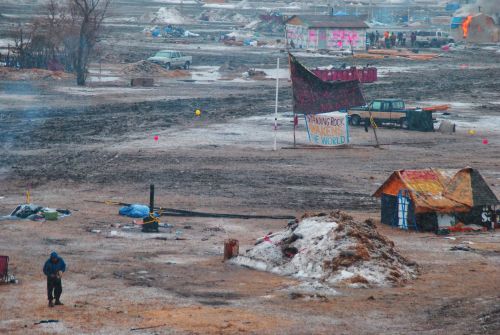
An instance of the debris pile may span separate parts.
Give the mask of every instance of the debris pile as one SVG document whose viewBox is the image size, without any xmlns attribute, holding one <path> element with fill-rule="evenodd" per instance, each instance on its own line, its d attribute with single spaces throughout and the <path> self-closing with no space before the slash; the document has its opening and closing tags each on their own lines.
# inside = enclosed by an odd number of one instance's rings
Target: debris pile
<svg viewBox="0 0 500 335">
<path fill-rule="evenodd" d="M 158 26 L 152 27 L 148 27 L 143 30 L 146 34 L 146 36 L 157 37 L 173 38 L 192 37 L 199 37 L 200 35 L 184 29 L 180 27 L 169 24 L 163 27 Z"/>
<path fill-rule="evenodd" d="M 271 12 L 260 16 L 258 22 L 254 21 L 247 25 L 246 29 L 253 29 L 254 31 L 272 33 L 280 33 L 278 34 L 284 33 L 284 17 L 281 13 L 277 12 Z"/>
<path fill-rule="evenodd" d="M 135 63 L 128 64 L 122 69 L 122 73 L 128 75 L 139 76 L 143 77 L 154 76 L 158 76 L 171 78 L 184 77 L 190 76 L 189 72 L 184 70 L 167 70 L 160 65 L 144 60 L 142 60 Z"/>
<path fill-rule="evenodd" d="M 318 281 L 327 285 L 346 285 L 352 287 L 387 286 L 398 285 L 416 277 L 417 273 L 416 264 L 407 260 L 396 251 L 393 242 L 378 233 L 374 224 L 370 219 L 363 222 L 354 221 L 352 217 L 341 211 L 336 211 L 329 214 L 309 215 L 304 215 L 301 221 L 290 223 L 287 229 L 258 239 L 256 245 L 241 256 L 236 257 L 230 262 L 243 266 L 287 276 L 292 276 L 300 279 Z"/>
<path fill-rule="evenodd" d="M 22 204 L 18 205 L 10 215 L 1 217 L 1 219 L 10 220 L 22 219 L 26 219 L 34 221 L 57 220 L 64 217 L 71 215 L 70 211 L 66 209 L 54 209 L 33 204 Z"/>
<path fill-rule="evenodd" d="M 234 23 L 244 25 L 249 23 L 250 19 L 241 14 L 237 13 L 232 13 L 225 10 L 207 10 L 203 12 L 198 16 L 198 20 L 209 22 L 221 22 Z"/>
</svg>

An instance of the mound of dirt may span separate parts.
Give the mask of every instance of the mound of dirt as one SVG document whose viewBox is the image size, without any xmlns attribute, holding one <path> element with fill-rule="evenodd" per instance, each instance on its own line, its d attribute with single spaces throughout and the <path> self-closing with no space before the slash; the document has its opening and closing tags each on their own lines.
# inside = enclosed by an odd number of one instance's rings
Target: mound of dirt
<svg viewBox="0 0 500 335">
<path fill-rule="evenodd" d="M 417 273 L 416 264 L 408 261 L 395 250 L 393 242 L 377 232 L 375 225 L 369 220 L 362 222 L 355 221 L 352 217 L 341 211 L 337 211 L 329 214 L 311 215 L 304 215 L 300 222 L 291 225 L 285 230 L 265 236 L 257 241 L 256 246 L 249 250 L 243 255 L 235 258 L 230 262 L 251 268 L 306 280 L 316 280 L 328 285 L 346 285 L 352 287 L 388 286 L 399 285 L 416 277 Z"/>
<path fill-rule="evenodd" d="M 73 74 L 60 71 L 52 71 L 44 69 L 36 69 L 38 68 L 30 69 L 19 69 L 4 67 L 0 67 L 0 79 L 3 80 L 55 80 L 70 79 L 74 77 Z"/>
<path fill-rule="evenodd" d="M 122 73 L 126 75 L 132 76 L 149 77 L 164 77 L 171 78 L 190 77 L 190 71 L 180 70 L 167 70 L 160 65 L 144 60 L 142 60 L 135 63 L 128 64 L 122 69 Z"/>
</svg>

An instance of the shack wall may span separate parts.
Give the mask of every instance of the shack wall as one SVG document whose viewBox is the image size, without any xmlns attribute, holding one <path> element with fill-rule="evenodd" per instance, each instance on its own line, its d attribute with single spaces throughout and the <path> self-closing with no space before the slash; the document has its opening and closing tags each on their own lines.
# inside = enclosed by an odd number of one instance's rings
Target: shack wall
<svg viewBox="0 0 500 335">
<path fill-rule="evenodd" d="M 289 45 L 293 43 L 294 47 L 298 49 L 306 49 L 321 50 L 319 49 L 333 50 L 350 49 L 352 44 L 353 50 L 364 50 L 366 47 L 366 29 L 338 28 L 307 28 L 306 26 L 286 24 L 286 37 Z"/>
</svg>

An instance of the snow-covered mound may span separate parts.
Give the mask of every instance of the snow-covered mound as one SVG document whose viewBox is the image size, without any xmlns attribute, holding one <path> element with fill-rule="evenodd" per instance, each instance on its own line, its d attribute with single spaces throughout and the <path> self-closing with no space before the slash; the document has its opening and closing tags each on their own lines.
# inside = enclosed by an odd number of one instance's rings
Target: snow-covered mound
<svg viewBox="0 0 500 335">
<path fill-rule="evenodd" d="M 314 280 L 330 285 L 346 285 L 354 287 L 381 286 L 389 286 L 401 284 L 408 280 L 415 278 L 417 274 L 416 264 L 408 261 L 395 250 L 393 242 L 377 232 L 375 225 L 369 220 L 362 222 L 355 221 L 345 213 L 337 211 L 328 215 L 304 216 L 300 222 L 290 225 L 287 229 L 264 237 L 258 240 L 255 246 L 242 255 L 235 258 L 230 262 L 251 268 L 306 280 Z"/>
<path fill-rule="evenodd" d="M 161 7 L 153 16 L 151 23 L 162 24 L 185 24 L 190 23 L 194 20 L 184 16 L 175 8 L 171 8 Z"/>
</svg>

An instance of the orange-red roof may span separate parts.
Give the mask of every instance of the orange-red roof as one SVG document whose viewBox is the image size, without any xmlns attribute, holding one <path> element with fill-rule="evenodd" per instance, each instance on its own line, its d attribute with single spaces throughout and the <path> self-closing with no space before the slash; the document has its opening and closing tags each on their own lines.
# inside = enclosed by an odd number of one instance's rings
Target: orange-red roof
<svg viewBox="0 0 500 335">
<path fill-rule="evenodd" d="M 386 181 L 372 196 L 379 197 L 385 194 L 397 196 L 400 190 L 408 190 L 411 198 L 415 205 L 415 213 L 438 212 L 450 213 L 457 212 L 467 212 L 474 204 L 472 200 L 472 185 L 470 177 L 467 179 L 468 174 L 464 172 L 471 168 L 467 168 L 457 171 L 437 169 L 413 170 L 402 170 L 393 172 L 391 176 Z M 450 184 L 450 190 L 447 189 Z"/>
</svg>

